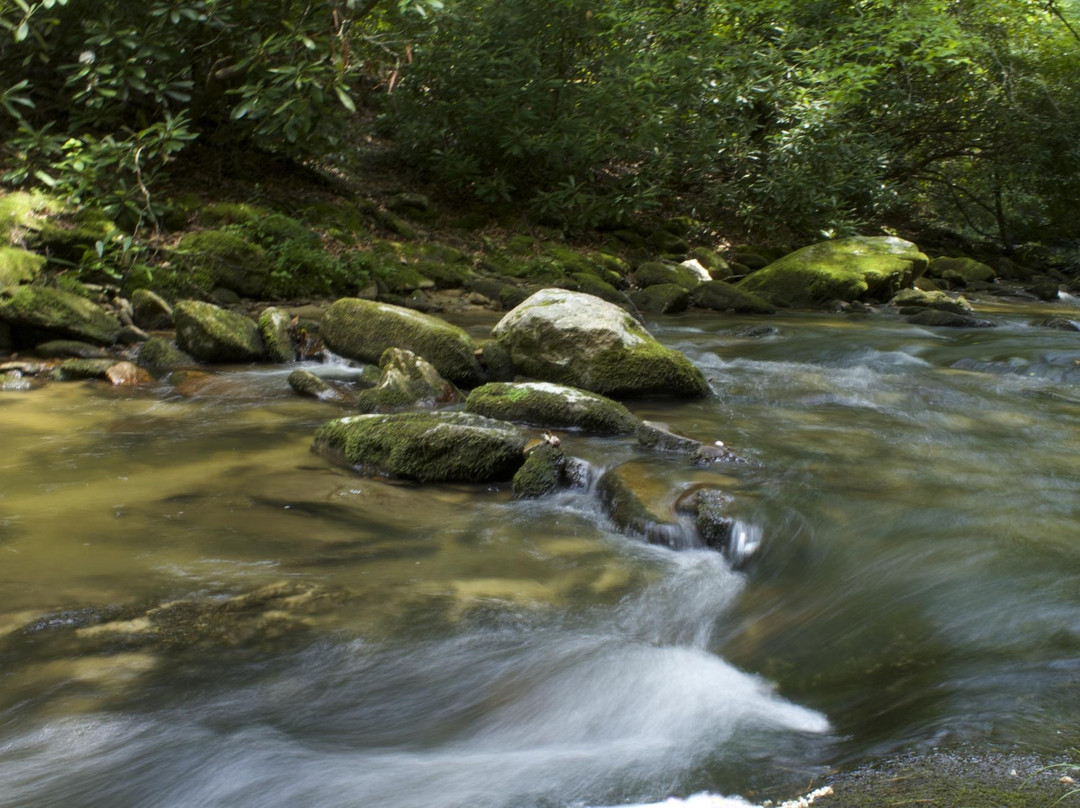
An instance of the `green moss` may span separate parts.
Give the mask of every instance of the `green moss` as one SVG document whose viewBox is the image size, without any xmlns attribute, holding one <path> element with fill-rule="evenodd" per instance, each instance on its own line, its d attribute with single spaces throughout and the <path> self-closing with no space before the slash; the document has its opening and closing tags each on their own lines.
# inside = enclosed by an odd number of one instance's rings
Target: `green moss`
<svg viewBox="0 0 1080 808">
<path fill-rule="evenodd" d="M 115 359 L 69 359 L 62 362 L 52 372 L 53 378 L 63 381 L 69 381 L 91 379 L 105 379 L 108 370 L 117 363 Z"/>
<path fill-rule="evenodd" d="M 483 373 L 475 356 L 475 347 L 465 331 L 437 318 L 399 307 L 353 298 L 344 298 L 331 305 L 322 320 L 322 335 L 328 347 L 340 355 L 370 363 L 379 361 L 386 348 L 397 347 L 411 351 L 429 361 L 443 377 L 458 385 L 470 387 L 482 381 Z"/>
<path fill-rule="evenodd" d="M 119 235 L 119 231 L 115 223 L 99 210 L 92 208 L 81 208 L 74 212 L 52 216 L 40 224 L 35 232 L 28 240 L 29 245 L 51 256 L 76 263 L 80 261 L 88 251 L 94 250 L 96 242 L 108 242 Z"/>
<path fill-rule="evenodd" d="M 685 267 L 657 262 L 648 262 L 640 266 L 633 274 L 633 280 L 641 288 L 664 284 L 676 284 L 689 290 L 697 286 L 702 281 L 695 273 Z"/>
<path fill-rule="evenodd" d="M 186 235 L 179 242 L 176 249 L 180 262 L 189 270 L 191 279 L 198 290 L 207 291 L 217 284 L 245 296 L 259 296 L 265 287 L 270 271 L 264 250 L 236 233 L 219 230 L 210 230 Z"/>
<path fill-rule="evenodd" d="M 566 486 L 566 458 L 562 450 L 545 442 L 529 453 L 524 463 L 514 476 L 512 482 L 513 495 L 515 499 L 539 498 Z"/>
<path fill-rule="evenodd" d="M 774 307 L 757 295 L 722 281 L 709 281 L 699 285 L 691 293 L 691 302 L 697 307 L 720 311 L 732 311 L 740 313 L 761 314 L 771 314 L 775 312 Z"/>
<path fill-rule="evenodd" d="M 266 354 L 271 361 L 279 363 L 287 363 L 295 361 L 297 352 L 291 333 L 291 318 L 285 309 L 271 307 L 261 312 L 257 321 L 258 328 L 266 348 Z"/>
<path fill-rule="evenodd" d="M 247 317 L 200 301 L 187 300 L 177 303 L 173 312 L 177 343 L 180 348 L 200 360 L 211 362 L 248 362 L 261 360 L 265 353 L 265 346 L 256 323 Z"/>
<path fill-rule="evenodd" d="M 473 277 L 473 271 L 466 265 L 457 263 L 453 264 L 428 261 L 424 261 L 415 265 L 420 275 L 433 281 L 437 287 L 441 289 L 460 288 L 466 285 Z"/>
<path fill-rule="evenodd" d="M 653 314 L 667 314 L 685 311 L 689 304 L 689 294 L 686 288 L 677 284 L 659 284 L 631 293 L 629 297 L 641 312 Z"/>
<path fill-rule="evenodd" d="M 46 261 L 43 256 L 15 247 L 8 247 L 0 246 L 0 288 L 31 282 L 38 276 Z"/>
<path fill-rule="evenodd" d="M 484 482 L 510 479 L 524 461 L 523 451 L 525 440 L 510 424 L 460 412 L 425 413 L 412 412 L 384 415 L 362 415 L 328 422 L 317 430 L 313 450 L 368 474 L 385 475 L 423 482 Z"/>
<path fill-rule="evenodd" d="M 930 262 L 927 272 L 931 277 L 944 279 L 948 277 L 946 273 L 953 273 L 960 278 L 960 285 L 975 283 L 992 283 L 997 277 L 996 271 L 988 265 L 966 257 L 940 257 Z"/>
<path fill-rule="evenodd" d="M 522 256 L 531 254 L 536 250 L 538 243 L 536 239 L 530 236 L 522 234 L 515 234 L 509 238 L 506 245 L 506 249 L 512 254 Z"/>
<path fill-rule="evenodd" d="M 37 228 L 47 215 L 58 215 L 67 208 L 60 199 L 36 192 L 20 192 L 0 193 L 0 242 L 12 243 L 21 235 Z"/>
<path fill-rule="evenodd" d="M 122 329 L 120 322 L 93 302 L 74 293 L 62 290 L 36 286 L 20 286 L 7 289 L 0 298 L 0 318 L 15 328 L 37 329 L 101 345 L 110 345 L 115 343 Z"/>
<path fill-rule="evenodd" d="M 606 397 L 575 388 L 546 383 L 489 383 L 473 390 L 466 401 L 466 411 L 490 417 L 556 429 L 574 429 L 599 434 L 633 434 L 639 421 L 621 404 Z"/>
<path fill-rule="evenodd" d="M 894 238 L 855 238 L 815 244 L 792 253 L 749 275 L 737 285 L 738 289 L 758 294 L 777 305 L 810 307 L 826 304 L 834 300 L 887 300 L 902 288 L 909 287 L 913 281 L 926 268 L 927 259 L 913 244 Z"/>
<path fill-rule="evenodd" d="M 199 208 L 197 218 L 200 225 L 211 228 L 220 228 L 227 225 L 239 225 L 252 224 L 272 213 L 269 209 L 254 205 L 244 203 L 216 202 Z"/>
<path fill-rule="evenodd" d="M 423 274 L 413 265 L 400 264 L 395 266 L 385 268 L 377 277 L 380 290 L 397 295 L 402 295 L 418 290 L 435 288 L 435 282 Z"/>
<path fill-rule="evenodd" d="M 195 359 L 178 348 L 171 341 L 158 337 L 152 337 L 140 345 L 137 358 L 137 364 L 142 367 L 153 368 L 171 368 L 191 366 L 197 364 Z"/>
</svg>

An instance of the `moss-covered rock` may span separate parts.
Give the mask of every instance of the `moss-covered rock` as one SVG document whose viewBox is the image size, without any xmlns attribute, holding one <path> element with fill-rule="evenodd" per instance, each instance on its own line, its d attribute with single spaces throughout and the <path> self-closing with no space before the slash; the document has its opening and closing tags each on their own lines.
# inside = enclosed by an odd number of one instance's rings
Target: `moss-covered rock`
<svg viewBox="0 0 1080 808">
<path fill-rule="evenodd" d="M 353 298 L 344 298 L 331 305 L 326 312 L 321 327 L 321 334 L 327 346 L 336 353 L 348 358 L 370 363 L 378 362 L 387 348 L 395 347 L 409 350 L 429 361 L 442 376 L 456 385 L 471 387 L 483 382 L 483 372 L 475 356 L 475 346 L 466 332 L 439 319 L 401 307 Z"/>
<path fill-rule="evenodd" d="M 699 284 L 690 292 L 690 300 L 694 306 L 718 311 L 731 311 L 740 313 L 763 314 L 775 313 L 775 308 L 760 296 L 746 291 L 724 281 L 714 280 Z"/>
<path fill-rule="evenodd" d="M 17 286 L 0 291 L 0 320 L 9 324 L 18 342 L 18 332 L 28 329 L 32 331 L 87 341 L 100 345 L 112 345 L 117 341 L 122 329 L 121 322 L 92 301 L 71 292 L 41 286 Z"/>
<path fill-rule="evenodd" d="M 931 309 L 925 309 L 907 318 L 909 323 L 922 326 L 958 328 L 983 328 L 994 327 L 995 323 L 991 321 L 951 312 Z"/>
<path fill-rule="evenodd" d="M 566 457 L 561 449 L 547 442 L 542 442 L 528 453 L 524 463 L 514 476 L 512 482 L 513 495 L 515 499 L 533 499 L 545 496 L 569 484 L 566 473 Z"/>
<path fill-rule="evenodd" d="M 223 287 L 242 296 L 259 297 L 265 289 L 270 275 L 270 265 L 262 248 L 236 233 L 218 230 L 209 230 L 185 235 L 178 244 L 176 250 L 178 258 L 188 267 L 198 288 L 208 290 L 215 286 Z"/>
<path fill-rule="evenodd" d="M 524 375 L 617 397 L 664 395 L 698 397 L 708 395 L 709 389 L 702 373 L 683 354 L 663 346 L 632 316 L 613 304 L 585 294 L 555 289 L 546 289 L 537 292 L 503 318 L 493 330 L 493 336 L 509 350 L 515 367 Z"/>
<path fill-rule="evenodd" d="M 695 522 L 698 534 L 705 546 L 724 552 L 729 552 L 735 521 L 729 514 L 732 497 L 720 489 L 706 487 L 697 490 L 695 497 Z"/>
<path fill-rule="evenodd" d="M 509 351 L 494 339 L 485 341 L 481 346 L 480 353 L 480 360 L 484 370 L 486 378 L 493 382 L 509 382 L 514 380 L 516 374 Z"/>
<path fill-rule="evenodd" d="M 291 372 L 287 379 L 289 386 L 300 395 L 325 401 L 350 404 L 355 403 L 356 395 L 320 377 L 311 371 L 300 368 Z"/>
<path fill-rule="evenodd" d="M 133 321 L 139 327 L 148 331 L 172 328 L 172 307 L 161 297 L 153 291 L 146 289 L 137 289 L 132 292 L 131 299 Z"/>
<path fill-rule="evenodd" d="M 973 314 L 973 309 L 963 296 L 951 297 L 944 292 L 938 291 L 929 292 L 918 289 L 902 290 L 890 301 L 889 305 L 898 308 L 901 314 L 915 314 L 924 309 L 930 309 L 964 315 L 969 315 Z"/>
<path fill-rule="evenodd" d="M 424 277 L 432 281 L 437 288 L 444 289 L 463 288 L 472 278 L 474 273 L 467 265 L 459 263 L 446 263 L 434 261 L 422 261 L 416 265 L 416 270 Z"/>
<path fill-rule="evenodd" d="M 494 418 L 556 429 L 574 429 L 599 434 L 633 434 L 639 422 L 623 405 L 604 396 L 567 386 L 543 382 L 489 383 L 473 390 L 466 401 L 466 411 Z"/>
<path fill-rule="evenodd" d="M 37 356 L 44 358 L 65 358 L 96 359 L 111 358 L 109 352 L 99 346 L 78 340 L 51 340 L 34 346 L 33 353 Z"/>
<path fill-rule="evenodd" d="M 84 207 L 72 212 L 52 216 L 40 223 L 28 241 L 31 246 L 49 256 L 63 260 L 78 263 L 88 251 L 93 251 L 97 242 L 108 242 L 120 234 L 116 224 L 101 211 L 95 208 Z"/>
<path fill-rule="evenodd" d="M 116 360 L 111 358 L 105 359 L 70 359 L 62 361 L 52 372 L 53 378 L 63 381 L 69 381 L 91 379 L 106 379 L 108 370 L 116 364 Z"/>
<path fill-rule="evenodd" d="M 0 288 L 8 287 L 31 282 L 37 278 L 45 264 L 46 260 L 43 256 L 17 247 L 0 246 Z"/>
<path fill-rule="evenodd" d="M 415 266 L 403 264 L 385 266 L 377 279 L 380 292 L 395 295 L 404 295 L 420 290 L 435 289 L 436 282 L 422 274 Z"/>
<path fill-rule="evenodd" d="M 639 444 L 643 447 L 656 451 L 688 455 L 696 465 L 706 465 L 716 462 L 740 462 L 739 456 L 720 441 L 706 443 L 673 431 L 667 424 L 644 420 L 639 422 L 635 433 Z"/>
<path fill-rule="evenodd" d="M 913 243 L 890 237 L 855 237 L 847 239 L 823 242 L 800 249 L 749 275 L 736 285 L 740 290 L 757 294 L 778 306 L 801 307 L 821 306 L 836 300 L 886 301 L 901 289 L 910 287 L 915 279 L 925 270 L 928 260 Z"/>
<path fill-rule="evenodd" d="M 461 400 L 461 394 L 454 385 L 444 379 L 431 364 L 411 351 L 392 347 L 386 350 L 380 359 L 381 377 L 377 387 L 358 393 L 356 406 L 363 412 L 385 412 L 421 408 L 427 409 L 455 404 Z"/>
<path fill-rule="evenodd" d="M 692 289 L 701 282 L 701 278 L 692 270 L 684 266 L 657 262 L 649 262 L 639 266 L 632 276 L 635 283 L 642 288 L 664 284 L 675 284 L 687 289 Z"/>
<path fill-rule="evenodd" d="M 937 279 L 950 280 L 956 285 L 965 286 L 974 283 L 992 283 L 998 275 L 993 268 L 988 265 L 966 257 L 940 257 L 930 261 L 927 273 L 930 277 Z"/>
<path fill-rule="evenodd" d="M 699 262 L 709 273 L 712 280 L 725 280 L 734 274 L 726 260 L 717 251 L 704 247 L 694 247 L 688 255 Z"/>
<path fill-rule="evenodd" d="M 155 369 L 168 369 L 191 366 L 197 364 L 196 360 L 188 354 L 180 350 L 172 341 L 159 337 L 152 337 L 141 344 L 137 356 L 137 364 L 143 367 Z"/>
<path fill-rule="evenodd" d="M 296 360 L 297 351 L 292 334 L 292 319 L 286 310 L 271 306 L 260 313 L 257 323 L 259 331 L 266 349 L 266 354 L 270 361 L 278 363 L 288 363 Z"/>
<path fill-rule="evenodd" d="M 266 349 L 258 327 L 250 318 L 201 301 L 186 300 L 178 302 L 174 309 L 177 345 L 184 351 L 202 361 L 218 363 L 260 361 L 265 355 Z"/>
<path fill-rule="evenodd" d="M 672 283 L 665 283 L 652 286 L 630 293 L 629 297 L 641 312 L 649 314 L 672 314 L 684 311 L 689 307 L 690 295 L 684 286 Z"/>
<path fill-rule="evenodd" d="M 317 430 L 313 447 L 313 451 L 370 475 L 383 475 L 421 482 L 482 482 L 510 480 L 523 463 L 525 439 L 512 424 L 462 412 L 409 412 L 405 413 L 360 415 L 330 421 Z"/>
<path fill-rule="evenodd" d="M 559 281 L 555 286 L 590 295 L 615 304 L 628 311 L 636 317 L 640 316 L 637 308 L 629 296 L 617 289 L 611 284 L 601 279 L 591 272 L 579 272 Z"/>
</svg>

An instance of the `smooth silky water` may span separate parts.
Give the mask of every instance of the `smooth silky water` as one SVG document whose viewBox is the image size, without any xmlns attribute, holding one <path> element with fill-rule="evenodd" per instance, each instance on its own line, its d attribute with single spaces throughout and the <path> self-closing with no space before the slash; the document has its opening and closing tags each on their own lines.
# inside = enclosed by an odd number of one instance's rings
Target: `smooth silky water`
<svg viewBox="0 0 1080 808">
<path fill-rule="evenodd" d="M 735 493 L 734 514 L 763 544 L 750 565 L 734 572 L 719 553 L 650 547 L 614 530 L 587 489 L 532 502 L 513 502 L 505 487 L 416 486 L 358 477 L 309 453 L 314 428 L 339 410 L 296 398 L 285 384 L 289 368 L 233 368 L 138 392 L 86 381 L 0 395 L 0 806 L 378 806 L 382 808 L 543 808 L 640 803 L 703 792 L 775 799 L 803 790 L 831 768 L 954 743 L 1055 752 L 1080 742 L 1075 686 L 1080 675 L 1080 452 L 1080 335 L 1030 325 L 1080 308 L 987 304 L 982 312 L 1002 324 L 994 330 L 927 330 L 887 316 L 785 315 L 759 320 L 694 314 L 652 324 L 660 339 L 686 352 L 707 374 L 719 397 L 696 403 L 638 402 L 631 409 L 703 440 L 722 440 L 751 462 L 702 470 L 677 457 L 648 455 L 628 440 L 563 435 L 564 447 L 598 468 L 646 457 L 674 491 L 713 477 Z M 763 325 L 776 332 L 748 336 L 744 328 Z"/>
</svg>

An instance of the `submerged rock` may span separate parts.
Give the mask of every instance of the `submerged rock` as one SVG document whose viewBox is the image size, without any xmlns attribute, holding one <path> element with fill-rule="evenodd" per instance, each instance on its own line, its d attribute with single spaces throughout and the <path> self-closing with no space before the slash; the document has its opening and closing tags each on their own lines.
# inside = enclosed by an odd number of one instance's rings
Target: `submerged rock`
<svg viewBox="0 0 1080 808">
<path fill-rule="evenodd" d="M 430 362 L 442 376 L 457 385 L 470 387 L 483 382 L 483 372 L 475 356 L 475 347 L 465 331 L 442 320 L 402 307 L 354 298 L 347 298 L 336 301 L 328 308 L 321 325 L 321 334 L 327 346 L 336 353 L 347 358 L 370 363 L 378 362 L 387 348 L 401 348 L 412 352 Z"/>
<path fill-rule="evenodd" d="M 827 305 L 833 301 L 886 301 L 902 289 L 910 286 L 926 269 L 929 259 L 912 243 L 894 237 L 856 237 L 810 245 L 786 256 L 753 273 L 737 284 L 737 288 L 760 295 L 776 305 L 794 307 L 810 307 Z"/>
<path fill-rule="evenodd" d="M 265 347 L 257 325 L 250 318 L 201 301 L 186 300 L 178 303 L 174 309 L 177 343 L 180 348 L 197 359 L 212 363 L 251 362 L 260 360 L 265 355 Z"/>
<path fill-rule="evenodd" d="M 381 412 L 412 408 L 434 408 L 456 403 L 461 400 L 461 395 L 457 388 L 441 376 L 432 364 L 410 351 L 397 348 L 387 348 L 380 359 L 381 377 L 377 386 L 372 389 L 363 391 L 357 397 L 357 406 L 363 412 Z"/>
<path fill-rule="evenodd" d="M 320 427 L 316 433 L 313 450 L 329 459 L 341 462 L 366 474 L 383 475 L 421 482 L 482 482 L 510 480 L 524 462 L 525 439 L 512 424 L 462 412 L 408 412 L 392 414 L 368 414 L 333 420 Z"/>
<path fill-rule="evenodd" d="M 573 386 L 610 396 L 670 395 L 684 397 L 702 397 L 710 392 L 702 373 L 683 354 L 663 346 L 629 314 L 615 305 L 592 296 L 558 289 L 545 289 L 534 294 L 504 317 L 493 330 L 494 337 L 509 350 L 515 366 L 522 373 L 539 379 Z"/>
<path fill-rule="evenodd" d="M 996 326 L 992 321 L 950 312 L 930 309 L 926 309 L 907 318 L 909 323 L 922 326 L 960 328 L 986 328 Z"/>
<path fill-rule="evenodd" d="M 71 292 L 40 286 L 20 286 L 0 290 L 0 320 L 9 324 L 14 332 L 26 329 L 44 332 L 100 345 L 112 345 L 116 343 L 122 329 L 120 321 L 92 301 Z"/>
<path fill-rule="evenodd" d="M 644 461 L 630 461 L 608 470 L 598 479 L 597 490 L 603 508 L 619 530 L 641 537 L 651 543 L 681 549 L 693 546 L 694 538 L 679 522 L 673 510 L 674 498 L 668 484 L 650 474 L 649 464 Z"/>
<path fill-rule="evenodd" d="M 638 442 L 642 447 L 662 452 L 668 452 L 690 456 L 695 464 L 706 465 L 713 462 L 740 462 L 741 458 L 736 453 L 724 446 L 723 441 L 714 441 L 711 445 L 675 432 L 666 424 L 650 421 L 639 421 L 635 432 Z"/>
<path fill-rule="evenodd" d="M 466 411 L 490 417 L 556 429 L 575 429 L 598 434 L 632 434 L 640 423 L 622 404 L 600 395 L 575 388 L 546 382 L 526 382 L 522 383 L 489 383 L 472 391 L 466 402 Z"/>
<path fill-rule="evenodd" d="M 345 403 L 355 403 L 355 395 L 340 388 L 308 370 L 302 369 L 296 369 L 290 373 L 287 380 L 290 387 L 300 395 L 325 401 Z"/>
</svg>

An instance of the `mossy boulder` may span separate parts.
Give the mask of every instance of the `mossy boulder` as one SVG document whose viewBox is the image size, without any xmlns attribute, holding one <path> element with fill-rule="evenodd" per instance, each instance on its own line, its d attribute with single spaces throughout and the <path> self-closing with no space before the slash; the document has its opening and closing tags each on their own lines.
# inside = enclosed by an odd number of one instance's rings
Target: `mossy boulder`
<svg viewBox="0 0 1080 808">
<path fill-rule="evenodd" d="M 297 356 L 297 351 L 292 334 L 292 319 L 286 310 L 271 306 L 260 313 L 257 324 L 261 336 L 266 349 L 266 354 L 270 361 L 278 363 L 287 363 L 295 361 Z"/>
<path fill-rule="evenodd" d="M 894 237 L 854 237 L 810 245 L 788 255 L 749 275 L 736 285 L 740 290 L 757 294 L 775 305 L 791 307 L 819 307 L 834 301 L 886 301 L 901 289 L 910 287 L 915 279 L 922 274 L 928 263 L 927 257 L 912 243 Z"/>
<path fill-rule="evenodd" d="M 540 498 L 569 485 L 566 457 L 561 449 L 547 442 L 542 442 L 528 453 L 524 463 L 514 476 L 512 482 L 513 495 L 515 499 L 527 499 Z"/>
<path fill-rule="evenodd" d="M 117 359 L 109 358 L 102 359 L 68 359 L 61 362 L 51 373 L 52 377 L 61 381 L 70 381 L 92 379 L 106 379 L 108 371 L 117 363 Z"/>
<path fill-rule="evenodd" d="M 32 282 L 37 278 L 47 260 L 43 256 L 20 248 L 4 246 L 0 248 L 0 288 L 9 287 Z"/>
<path fill-rule="evenodd" d="M 355 395 L 328 381 L 308 370 L 300 368 L 291 372 L 287 379 L 289 386 L 301 396 L 315 398 L 320 400 L 341 403 L 355 403 Z"/>
<path fill-rule="evenodd" d="M 652 286 L 633 292 L 628 295 L 640 312 L 651 314 L 672 314 L 684 311 L 689 307 L 690 295 L 685 287 L 674 283 L 665 283 Z"/>
<path fill-rule="evenodd" d="M 739 313 L 770 314 L 775 312 L 775 308 L 763 298 L 724 281 L 714 280 L 699 284 L 690 292 L 690 300 L 694 306 L 718 311 L 731 311 Z"/>
<path fill-rule="evenodd" d="M 33 353 L 37 356 L 44 358 L 68 358 L 95 359 L 110 358 L 111 354 L 105 348 L 78 340 L 50 340 L 34 346 Z"/>
<path fill-rule="evenodd" d="M 898 309 L 904 315 L 916 314 L 923 309 L 930 309 L 964 315 L 969 315 L 973 314 L 973 309 L 963 296 L 951 297 L 942 291 L 925 291 L 918 289 L 902 290 L 890 301 L 890 305 Z"/>
<path fill-rule="evenodd" d="M 485 482 L 510 480 L 524 462 L 525 439 L 512 424 L 462 412 L 409 412 L 405 413 L 357 415 L 330 421 L 317 430 L 312 450 L 334 461 L 343 463 L 365 474 L 387 476 L 421 482 Z"/>
<path fill-rule="evenodd" d="M 663 346 L 632 316 L 618 306 L 589 295 L 557 289 L 545 289 L 534 294 L 504 317 L 493 329 L 493 336 L 509 350 L 515 367 L 523 374 L 541 380 L 564 384 L 615 397 L 662 395 L 697 397 L 708 395 L 709 389 L 702 373 L 681 353 Z"/>
<path fill-rule="evenodd" d="M 258 327 L 250 318 L 201 301 L 186 300 L 178 303 L 174 308 L 174 319 L 177 344 L 181 349 L 197 359 L 211 363 L 251 362 L 258 361 L 265 356 L 266 348 Z"/>
<path fill-rule="evenodd" d="M 480 349 L 480 360 L 485 372 L 486 378 L 493 382 L 509 382 L 514 380 L 516 374 L 509 351 L 494 339 L 483 342 Z"/>
<path fill-rule="evenodd" d="M 209 230 L 185 235 L 177 245 L 177 255 L 190 270 L 198 288 L 205 290 L 219 286 L 246 297 L 259 297 L 267 285 L 270 274 L 270 265 L 262 248 L 235 233 L 216 230 Z"/>
<path fill-rule="evenodd" d="M 172 308 L 167 301 L 151 290 L 145 289 L 135 289 L 131 296 L 132 314 L 134 323 L 139 327 L 148 331 L 172 328 Z"/>
<path fill-rule="evenodd" d="M 675 284 L 687 289 L 691 289 L 698 285 L 702 280 L 697 273 L 687 267 L 659 262 L 649 262 L 639 266 L 632 276 L 635 283 L 642 288 L 664 284 Z"/>
<path fill-rule="evenodd" d="M 77 263 L 100 242 L 108 242 L 119 234 L 116 224 L 101 211 L 94 208 L 81 208 L 71 213 L 63 213 L 49 218 L 37 225 L 36 230 L 28 240 L 29 245 L 51 257 Z"/>
<path fill-rule="evenodd" d="M 40 286 L 18 286 L 0 290 L 0 320 L 9 323 L 17 342 L 21 342 L 19 332 L 28 330 L 32 332 L 67 337 L 100 345 L 115 344 L 123 328 L 119 320 L 91 301 L 71 292 Z"/>
<path fill-rule="evenodd" d="M 692 249 L 689 254 L 691 258 L 697 260 L 709 273 L 712 280 L 725 280 L 734 274 L 728 263 L 719 253 L 709 248 L 699 246 Z"/>
<path fill-rule="evenodd" d="M 397 306 L 352 298 L 344 298 L 333 303 L 326 311 L 321 326 L 321 333 L 326 345 L 334 352 L 347 358 L 369 363 L 378 362 L 387 348 L 395 347 L 409 350 L 429 361 L 443 377 L 459 386 L 472 387 L 484 381 L 483 372 L 475 356 L 475 347 L 467 332 L 437 318 Z"/>
<path fill-rule="evenodd" d="M 158 369 L 168 369 L 196 365 L 197 361 L 190 355 L 182 351 L 169 340 L 159 337 L 152 337 L 141 344 L 137 357 L 137 364 L 142 367 Z"/>
<path fill-rule="evenodd" d="M 931 309 L 925 309 L 907 318 L 909 323 L 921 326 L 957 328 L 983 328 L 994 327 L 995 323 L 988 320 L 951 312 Z"/>
<path fill-rule="evenodd" d="M 572 429 L 599 434 L 633 434 L 639 422 L 622 404 L 600 395 L 572 387 L 544 382 L 525 382 L 521 383 L 489 383 L 473 390 L 466 401 L 466 411 L 495 418 L 555 429 Z"/>
<path fill-rule="evenodd" d="M 363 391 L 357 397 L 357 407 L 363 412 L 383 412 L 413 408 L 432 408 L 450 405 L 460 401 L 462 396 L 455 386 L 443 378 L 431 364 L 411 351 L 392 347 L 384 352 L 379 362 L 382 373 L 378 385 L 372 389 Z"/>
<path fill-rule="evenodd" d="M 995 270 L 988 265 L 967 257 L 939 257 L 930 262 L 927 273 L 931 278 L 946 280 L 956 285 L 963 286 L 980 283 L 993 283 L 997 276 Z"/>
<path fill-rule="evenodd" d="M 380 292 L 395 295 L 404 295 L 416 291 L 434 289 L 436 285 L 435 281 L 427 277 L 414 266 L 405 264 L 390 265 L 385 268 L 377 279 Z"/>
</svg>

